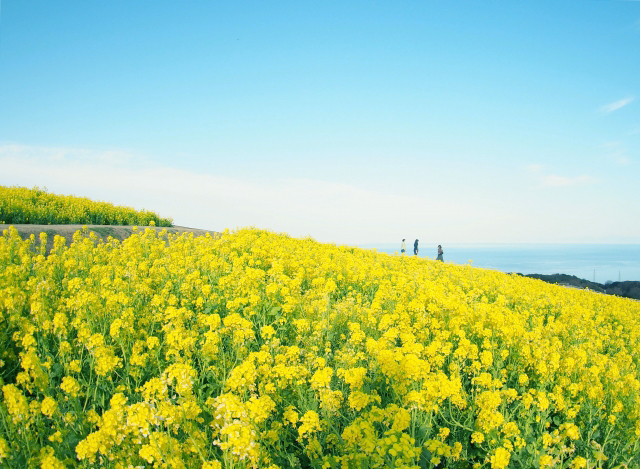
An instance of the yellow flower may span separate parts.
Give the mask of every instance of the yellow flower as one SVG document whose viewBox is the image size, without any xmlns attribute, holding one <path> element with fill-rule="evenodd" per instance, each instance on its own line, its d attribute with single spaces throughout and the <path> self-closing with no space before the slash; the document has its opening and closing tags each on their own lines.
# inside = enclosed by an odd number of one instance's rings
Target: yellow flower
<svg viewBox="0 0 640 469">
<path fill-rule="evenodd" d="M 411 415 L 408 410 L 402 408 L 397 409 L 393 411 L 393 419 L 392 430 L 399 431 L 399 432 L 403 431 L 408 428 L 411 422 Z"/>
<path fill-rule="evenodd" d="M 172 364 L 163 372 L 168 384 L 174 385 L 177 392 L 182 395 L 190 394 L 193 386 L 193 381 L 198 375 L 197 371 L 190 366 L 185 364 Z"/>
<path fill-rule="evenodd" d="M 283 415 L 287 422 L 291 424 L 291 425 L 295 425 L 298 421 L 298 413 L 293 410 L 293 406 L 288 406 L 285 411 Z"/>
<path fill-rule="evenodd" d="M 14 423 L 20 422 L 28 418 L 29 412 L 29 406 L 26 398 L 16 386 L 12 384 L 9 384 L 2 387 L 4 395 L 4 402 L 10 415 L 11 415 Z"/>
<path fill-rule="evenodd" d="M 357 411 L 359 411 L 366 407 L 370 403 L 376 401 L 375 397 L 360 391 L 354 391 L 349 394 L 348 401 L 349 407 Z"/>
<path fill-rule="evenodd" d="M 485 350 L 480 354 L 481 362 L 485 367 L 490 367 L 493 363 L 493 356 L 492 352 L 488 350 Z"/>
<path fill-rule="evenodd" d="M 69 364 L 69 370 L 73 372 L 79 373 L 81 370 L 81 364 L 80 360 L 74 359 Z"/>
<path fill-rule="evenodd" d="M 587 460 L 583 457 L 579 456 L 575 458 L 574 458 L 572 462 L 570 467 L 573 469 L 582 469 L 587 467 Z"/>
<path fill-rule="evenodd" d="M 202 466 L 202 469 L 222 469 L 222 464 L 218 461 L 205 461 Z"/>
<path fill-rule="evenodd" d="M 331 379 L 333 375 L 333 369 L 329 367 L 325 367 L 316 371 L 312 377 L 311 381 L 311 385 L 313 389 L 319 389 L 330 386 Z"/>
<path fill-rule="evenodd" d="M 367 373 L 367 368 L 363 367 L 355 367 L 357 368 L 343 369 L 338 369 L 338 376 L 342 377 L 346 383 L 350 385 L 353 390 L 360 389 L 363 385 L 365 377 Z"/>
<path fill-rule="evenodd" d="M 314 433 L 321 430 L 320 420 L 318 415 L 315 411 L 309 410 L 304 414 L 300 420 L 303 424 L 298 428 L 299 438 L 308 437 Z"/>
<path fill-rule="evenodd" d="M 562 424 L 559 429 L 560 431 L 564 431 L 565 435 L 571 439 L 574 440 L 578 440 L 580 437 L 580 431 L 578 427 L 574 424 L 572 423 L 565 423 L 567 424 Z"/>
<path fill-rule="evenodd" d="M 49 417 L 52 417 L 57 408 L 57 403 L 53 398 L 49 397 L 45 397 L 42 402 L 41 409 L 42 414 L 43 414 Z"/>
<path fill-rule="evenodd" d="M 43 469 L 65 469 L 65 466 L 63 462 L 59 460 L 54 456 L 54 452 L 53 448 L 49 447 L 43 447 L 40 452 L 40 459 L 41 463 L 40 468 Z"/>
<path fill-rule="evenodd" d="M 62 380 L 60 387 L 63 391 L 73 397 L 77 397 L 79 393 L 80 387 L 78 383 L 74 378 L 69 376 L 65 376 Z"/>
<path fill-rule="evenodd" d="M 260 330 L 261 336 L 268 340 L 269 339 L 273 336 L 274 336 L 276 332 L 274 328 L 269 325 L 265 325 L 267 326 L 263 326 Z"/>
<path fill-rule="evenodd" d="M 4 438 L 0 437 L 0 463 L 5 459 L 6 459 L 9 454 L 10 448 L 8 444 Z"/>
<path fill-rule="evenodd" d="M 118 338 L 120 334 L 120 332 L 123 326 L 123 322 L 121 318 L 117 318 L 111 323 L 110 330 L 110 336 L 115 337 L 113 338 Z"/>
<path fill-rule="evenodd" d="M 505 424 L 501 427 L 501 432 L 505 434 L 505 436 L 509 438 L 520 434 L 520 430 L 515 422 L 509 422 Z"/>
<path fill-rule="evenodd" d="M 502 447 L 498 447 L 495 452 L 490 458 L 491 468 L 494 469 L 503 469 L 507 467 L 509 463 L 510 459 L 510 452 Z"/>
<path fill-rule="evenodd" d="M 553 466 L 554 462 L 554 460 L 552 456 L 548 455 L 542 455 L 539 462 L 541 468 Z"/>
</svg>

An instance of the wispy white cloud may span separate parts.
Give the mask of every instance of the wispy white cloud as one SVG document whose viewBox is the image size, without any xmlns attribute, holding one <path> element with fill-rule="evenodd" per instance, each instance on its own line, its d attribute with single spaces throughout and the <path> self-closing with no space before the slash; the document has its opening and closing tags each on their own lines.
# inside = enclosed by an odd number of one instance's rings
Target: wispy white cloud
<svg viewBox="0 0 640 469">
<path fill-rule="evenodd" d="M 533 175 L 540 185 L 547 187 L 565 187 L 591 184 L 597 182 L 597 178 L 584 174 L 579 176 L 571 177 L 547 173 L 545 166 L 537 164 L 531 164 L 524 167 L 528 172 Z"/>
<path fill-rule="evenodd" d="M 540 179 L 542 185 L 552 187 L 563 187 L 580 185 L 589 184 L 596 182 L 596 178 L 588 175 L 582 175 L 575 177 L 568 177 L 559 175 L 551 174 L 542 175 Z"/>
<path fill-rule="evenodd" d="M 569 197 L 558 199 L 555 190 L 547 189 L 533 194 L 518 176 L 506 187 L 488 185 L 480 176 L 478 184 L 465 191 L 452 179 L 433 190 L 398 192 L 397 188 L 384 186 L 365 188 L 354 184 L 301 178 L 258 179 L 232 174 L 208 173 L 157 165 L 134 153 L 118 151 L 115 159 L 110 152 L 61 148 L 45 148 L 22 145 L 3 145 L 0 141 L 0 184 L 47 187 L 50 191 L 61 194 L 72 194 L 153 211 L 164 217 L 172 217 L 177 225 L 214 230 L 252 226 L 288 233 L 294 236 L 312 236 L 321 241 L 355 244 L 374 243 L 419 238 L 425 250 L 448 242 L 586 242 L 585 233 L 607 239 L 615 225 L 615 234 L 638 237 L 638 221 L 625 216 L 631 209 L 624 205 L 615 213 L 594 223 L 591 208 L 574 206 Z M 555 171 L 541 165 L 532 165 L 526 169 L 542 186 L 567 186 L 592 183 L 596 180 L 585 175 L 575 177 L 557 176 Z M 565 223 L 561 239 L 555 227 L 558 223 Z"/>
<path fill-rule="evenodd" d="M 0 144 L 0 157 L 4 157 L 19 156 L 23 158 L 35 158 L 52 163 L 65 161 L 69 163 L 73 162 L 78 163 L 104 164 L 120 166 L 129 164 L 135 161 L 145 161 L 140 155 L 135 155 L 124 150 L 99 150 L 79 148 L 54 147 L 34 146 L 12 143 Z"/>
<path fill-rule="evenodd" d="M 104 200 L 117 204 L 152 210 L 165 217 L 172 217 L 177 225 L 214 230 L 232 229 L 245 226 L 256 226 L 299 236 L 310 235 L 320 240 L 356 243 L 395 239 L 403 233 L 427 231 L 421 225 L 430 221 L 416 218 L 416 207 L 428 208 L 429 215 L 435 219 L 447 217 L 447 213 L 466 213 L 467 209 L 454 203 L 431 201 L 422 197 L 409 197 L 387 192 L 362 189 L 356 186 L 328 181 L 304 179 L 256 180 L 202 173 L 164 166 L 137 165 L 138 157 L 132 154 L 58 148 L 47 148 L 0 144 L 0 184 L 47 187 L 52 192 L 90 197 L 95 200 Z M 468 207 L 468 212 L 473 214 L 474 207 Z"/>
<path fill-rule="evenodd" d="M 613 142 L 608 142 L 602 145 L 602 147 L 605 151 L 606 157 L 612 161 L 616 164 L 620 166 L 625 166 L 631 163 L 631 159 L 629 156 L 628 151 L 626 146 L 623 142 L 617 141 L 611 141 Z"/>
<path fill-rule="evenodd" d="M 629 96 L 619 100 L 605 105 L 600 108 L 601 112 L 606 113 L 610 113 L 620 109 L 634 101 L 635 97 L 633 96 Z"/>
<path fill-rule="evenodd" d="M 540 173 L 543 169 L 543 166 L 538 164 L 529 164 L 531 165 L 527 165 L 525 168 L 528 172 L 536 174 Z"/>
</svg>

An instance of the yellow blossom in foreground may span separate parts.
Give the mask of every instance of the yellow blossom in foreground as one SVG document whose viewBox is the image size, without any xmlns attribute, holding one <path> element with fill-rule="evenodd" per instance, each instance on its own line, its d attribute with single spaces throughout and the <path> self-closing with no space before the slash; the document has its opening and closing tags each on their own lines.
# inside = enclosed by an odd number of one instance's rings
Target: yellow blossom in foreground
<svg viewBox="0 0 640 469">
<path fill-rule="evenodd" d="M 509 463 L 510 459 L 510 452 L 501 447 L 496 449 L 495 453 L 490 457 L 491 469 L 503 469 L 507 467 Z"/>
<path fill-rule="evenodd" d="M 222 464 L 218 461 L 205 461 L 202 466 L 202 469 L 222 469 Z"/>
<path fill-rule="evenodd" d="M 553 457 L 549 455 L 542 455 L 540 459 L 540 466 L 541 468 L 548 467 L 552 467 L 554 463 Z"/>
<path fill-rule="evenodd" d="M 64 377 L 60 386 L 61 389 L 68 394 L 73 397 L 77 397 L 80 390 L 80 387 L 76 380 L 72 377 L 67 376 Z"/>
<path fill-rule="evenodd" d="M 8 456 L 9 452 L 9 446 L 5 439 L 0 437 L 0 463 Z"/>
<path fill-rule="evenodd" d="M 49 252 L 7 227 L 0 239 L 0 368 L 2 383 L 0 398 L 0 466 L 20 467 L 61 464 L 120 469 L 140 467 L 187 469 L 286 467 L 304 465 L 328 468 L 408 468 L 423 464 L 484 468 L 565 466 L 584 469 L 591 465 L 640 467 L 640 373 L 640 304 L 629 300 L 564 288 L 500 272 L 299 239 L 250 228 L 218 237 L 181 235 L 138 228 L 126 241 L 103 240 L 85 230 L 76 233 L 70 246 L 59 236 Z"/>
<path fill-rule="evenodd" d="M 579 456 L 575 458 L 574 458 L 572 462 L 571 463 L 571 468 L 574 469 L 582 469 L 587 467 L 587 460 L 583 457 Z"/>
<path fill-rule="evenodd" d="M 46 397 L 42 402 L 41 411 L 43 414 L 49 417 L 52 417 L 57 407 L 57 403 L 54 399 L 50 397 Z"/>
<path fill-rule="evenodd" d="M 26 398 L 14 384 L 4 385 L 2 389 L 4 394 L 4 402 L 10 415 L 11 415 L 14 423 L 16 423 L 26 419 L 29 413 L 29 405 Z"/>
<path fill-rule="evenodd" d="M 318 414 L 314 411 L 310 410 L 304 414 L 300 420 L 302 424 L 298 429 L 298 432 L 301 438 L 306 437 L 322 429 L 321 428 Z"/>
<path fill-rule="evenodd" d="M 62 461 L 61 461 L 54 456 L 54 452 L 53 448 L 49 447 L 44 447 L 40 452 L 40 461 L 41 459 L 40 468 L 43 469 L 65 469 L 65 466 Z"/>
</svg>

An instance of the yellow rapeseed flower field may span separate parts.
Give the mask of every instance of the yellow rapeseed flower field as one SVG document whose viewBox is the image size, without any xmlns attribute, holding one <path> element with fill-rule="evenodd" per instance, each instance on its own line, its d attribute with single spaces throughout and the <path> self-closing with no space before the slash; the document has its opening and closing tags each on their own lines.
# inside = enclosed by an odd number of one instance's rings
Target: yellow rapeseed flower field
<svg viewBox="0 0 640 469">
<path fill-rule="evenodd" d="M 77 233 L 70 248 L 59 237 L 47 257 L 30 238 L 23 242 L 13 228 L 7 228 L 0 240 L 0 466 L 14 468 L 143 468 L 201 469 L 280 468 L 638 468 L 640 463 L 640 302 L 549 285 L 537 280 L 408 256 L 395 256 L 252 229 L 224 233 L 220 238 L 163 235 L 147 229 L 123 241 L 102 242 L 86 231 Z"/>
<path fill-rule="evenodd" d="M 130 207 L 116 206 L 107 202 L 98 202 L 82 197 L 59 195 L 49 193 L 46 189 L 0 186 L 0 224 L 78 224 L 113 225 L 172 226 L 172 220 L 167 218 L 161 218 L 154 212 L 136 210 Z"/>
</svg>

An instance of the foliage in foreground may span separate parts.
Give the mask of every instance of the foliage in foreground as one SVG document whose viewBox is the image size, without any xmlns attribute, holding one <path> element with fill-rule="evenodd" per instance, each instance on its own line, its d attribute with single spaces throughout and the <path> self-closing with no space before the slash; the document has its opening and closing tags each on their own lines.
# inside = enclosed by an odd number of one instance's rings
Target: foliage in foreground
<svg viewBox="0 0 640 469">
<path fill-rule="evenodd" d="M 117 206 L 110 203 L 93 201 L 87 198 L 53 194 L 39 188 L 29 189 L 21 187 L 12 187 L 0 186 L 0 224 L 77 224 L 110 225 L 172 226 L 172 220 L 167 218 L 161 218 L 155 213 L 148 211 L 140 211 L 124 206 Z"/>
<path fill-rule="evenodd" d="M 0 347 L 1 351 L 0 462 L 8 467 L 204 468 L 293 467 L 333 468 L 418 467 L 492 468 L 607 468 L 640 466 L 640 302 L 558 287 L 535 280 L 474 268 L 319 243 L 256 230 L 244 230 L 220 237 L 170 236 L 169 244 L 152 230 L 106 244 L 78 231 L 70 248 L 59 238 L 48 257 L 33 251 L 33 240 L 22 241 L 12 228 L 0 240 Z"/>
</svg>

